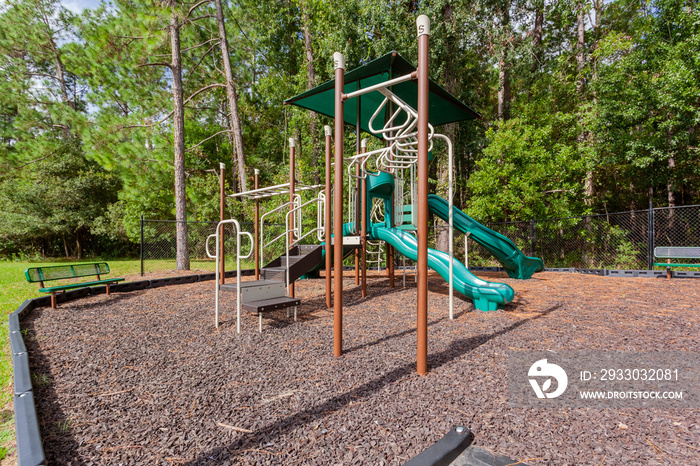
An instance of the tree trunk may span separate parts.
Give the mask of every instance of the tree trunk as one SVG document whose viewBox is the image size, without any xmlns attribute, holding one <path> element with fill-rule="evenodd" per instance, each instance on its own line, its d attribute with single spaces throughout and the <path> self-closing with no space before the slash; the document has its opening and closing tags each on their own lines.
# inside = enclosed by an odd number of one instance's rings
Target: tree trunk
<svg viewBox="0 0 700 466">
<path fill-rule="evenodd" d="M 304 35 L 305 47 L 305 52 L 307 64 L 307 89 L 312 89 L 316 84 L 314 60 L 314 56 L 311 36 L 309 26 L 311 22 L 306 4 L 302 4 L 302 27 Z M 320 150 L 320 146 L 317 128 L 317 122 L 318 118 L 316 112 L 310 112 L 310 129 L 312 142 L 311 165 L 314 168 L 312 172 L 313 180 L 314 184 L 320 184 L 320 178 L 319 173 L 320 169 L 318 157 Z"/>
<path fill-rule="evenodd" d="M 510 118 L 511 89 L 509 56 L 508 58 L 509 38 L 510 16 L 509 12 L 510 6 L 510 2 L 505 2 L 504 8 L 502 14 L 502 30 L 504 35 L 501 39 L 501 51 L 499 59 L 499 76 L 498 99 L 498 120 L 505 121 Z"/>
<path fill-rule="evenodd" d="M 182 79 L 182 71 L 178 14 L 176 10 L 176 2 L 172 2 L 169 30 L 171 42 L 171 68 L 173 79 L 173 89 L 174 163 L 175 181 L 174 179 L 176 215 L 176 266 L 178 270 L 190 270 L 187 235 L 187 220 L 184 158 L 185 154 L 184 139 L 184 113 Z"/>
<path fill-rule="evenodd" d="M 576 90 L 582 107 L 584 103 L 584 94 L 585 78 L 583 72 L 586 63 L 585 44 L 585 3 L 580 1 L 577 4 L 577 41 L 576 45 L 577 75 Z M 592 206 L 592 202 L 594 179 L 594 174 L 592 169 L 587 169 L 584 181 L 584 185 L 585 201 L 588 206 Z M 581 148 L 585 144 L 587 137 L 586 130 L 582 127 L 581 131 L 577 137 L 577 142 L 579 146 L 579 153 L 582 154 Z"/>
<path fill-rule="evenodd" d="M 76 232 L 76 251 L 75 255 L 78 260 L 81 260 L 83 255 L 81 236 L 82 236 L 82 228 L 79 228 Z"/>
<path fill-rule="evenodd" d="M 584 85 L 585 82 L 583 74 L 583 69 L 585 66 L 585 6 L 584 2 L 579 1 L 577 5 L 578 14 L 577 23 L 577 41 L 576 50 L 577 70 L 578 74 L 576 88 L 578 96 L 582 98 Z"/>
<path fill-rule="evenodd" d="M 224 21 L 221 0 L 215 0 L 218 29 L 222 54 L 224 70 L 226 77 L 226 86 L 234 138 L 238 173 L 239 185 L 242 192 L 247 190 L 245 167 L 245 162 L 241 123 L 238 106 L 238 97 L 234 82 L 234 79 L 230 59 L 229 50 Z"/>
<path fill-rule="evenodd" d="M 591 50 L 595 51 L 596 50 L 601 37 L 601 33 L 602 17 L 604 6 L 603 0 L 596 0 L 594 3 L 595 16 L 594 35 L 594 43 Z M 592 65 L 593 80 L 595 81 L 598 77 L 597 68 L 598 60 L 594 57 L 591 59 Z M 596 97 L 594 94 L 594 98 Z"/>
<path fill-rule="evenodd" d="M 51 19 L 52 13 L 49 13 L 45 8 L 47 5 L 38 4 L 37 6 L 41 21 L 46 28 L 45 32 L 47 41 L 47 46 L 52 56 L 54 63 L 56 76 L 61 94 L 62 102 L 69 105 L 74 109 L 76 108 L 75 103 L 70 100 L 68 94 L 68 89 L 65 77 L 65 66 L 62 62 L 59 49 L 54 38 L 54 31 L 51 24 Z M 60 126 L 64 138 L 68 140 L 71 136 L 70 126 L 64 122 Z"/>
<path fill-rule="evenodd" d="M 580 56 L 577 56 L 578 65 L 577 68 L 580 73 L 585 65 L 585 56 L 583 51 L 585 50 L 585 30 L 582 25 L 583 21 L 582 11 L 579 9 L 578 41 L 577 44 Z M 600 33 L 602 17 L 602 10 L 604 5 L 602 0 L 596 0 L 594 3 L 595 14 L 594 35 L 594 40 L 593 49 L 597 48 L 597 45 L 600 38 Z M 595 179 L 593 171 L 589 169 L 586 173 L 584 187 L 587 205 L 591 205 L 593 200 Z M 593 81 L 597 80 L 597 59 L 591 57 L 592 71 L 592 77 Z M 579 81 L 576 88 L 580 85 L 579 93 L 582 103 L 584 98 L 583 93 L 583 77 L 579 75 Z M 583 141 L 587 138 L 590 140 L 595 135 L 586 135 L 584 131 L 579 136 L 579 140 Z M 597 102 L 597 95 L 594 90 L 593 98 L 594 106 Z M 595 144 L 595 139 L 590 143 Z"/>
<path fill-rule="evenodd" d="M 224 124 L 228 131 L 226 134 L 229 144 L 231 145 L 232 151 L 235 155 L 235 143 L 233 135 L 230 113 L 226 112 L 226 104 L 222 102 L 221 112 L 225 119 Z M 239 192 L 237 171 L 235 162 L 231 167 L 231 192 L 235 193 Z"/>
<path fill-rule="evenodd" d="M 674 183 L 676 163 L 675 158 L 671 152 L 668 158 L 668 164 L 669 174 L 667 182 L 668 203 L 668 207 L 676 207 L 676 196 Z M 673 210 L 669 211 L 672 215 Z"/>
<path fill-rule="evenodd" d="M 49 41 L 53 54 L 54 61 L 56 69 L 56 76 L 59 83 L 59 86 L 63 103 L 68 105 L 75 110 L 75 103 L 69 99 L 65 77 L 65 66 L 62 61 L 58 49 L 51 37 Z M 71 130 L 69 125 L 64 122 L 61 126 L 64 139 L 69 139 L 71 136 Z"/>
<path fill-rule="evenodd" d="M 436 194 L 449 201 L 449 159 L 447 151 L 440 151 L 441 156 L 438 160 L 438 183 L 436 187 Z M 456 67 L 454 62 L 447 61 L 444 69 L 443 80 L 446 90 L 453 95 L 457 94 L 457 88 L 458 84 Z M 449 246 L 449 226 L 436 218 L 434 225 L 437 231 L 436 240 L 436 248 L 441 251 L 448 252 Z M 454 14 L 454 10 L 452 5 L 448 3 L 442 8 L 442 22 L 445 24 L 448 31 L 453 31 Z M 449 34 L 445 39 L 444 45 L 446 57 L 454 56 L 458 53 L 456 40 L 453 34 Z M 444 126 L 442 131 L 455 145 L 456 139 L 457 124 L 453 123 Z M 453 187 L 453 199 L 454 197 L 454 185 Z M 453 175 L 457 173 L 453 170 Z M 455 180 L 453 176 L 453 184 Z"/>
<path fill-rule="evenodd" d="M 532 46 L 535 60 L 530 72 L 535 73 L 540 68 L 542 59 L 542 50 L 541 46 L 543 34 L 544 16 L 544 1 L 541 0 L 536 2 L 535 9 L 535 18 L 532 37 Z"/>
</svg>

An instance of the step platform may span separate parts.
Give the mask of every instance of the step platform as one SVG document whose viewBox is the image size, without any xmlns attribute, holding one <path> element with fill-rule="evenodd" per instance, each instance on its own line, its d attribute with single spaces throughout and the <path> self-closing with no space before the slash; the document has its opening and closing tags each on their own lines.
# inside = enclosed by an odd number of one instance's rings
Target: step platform
<svg viewBox="0 0 700 466">
<path fill-rule="evenodd" d="M 285 297 L 286 293 L 285 282 L 277 280 L 256 280 L 252 281 L 240 282 L 241 300 L 244 302 L 250 302 L 273 298 Z M 236 283 L 219 285 L 221 291 L 227 291 L 234 292 L 238 291 L 238 287 Z"/>
<path fill-rule="evenodd" d="M 251 288 L 270 285 L 283 284 L 284 286 L 284 282 L 280 281 L 270 280 L 254 280 L 252 281 L 245 281 L 241 282 L 241 290 L 245 290 L 247 288 Z M 229 291 L 236 292 L 238 288 L 236 282 L 232 283 L 227 283 L 219 286 L 221 291 Z"/>
<path fill-rule="evenodd" d="M 255 301 L 245 302 L 241 304 L 243 310 L 259 313 L 267 312 L 280 309 L 298 306 L 300 304 L 301 300 L 297 298 L 285 297 L 278 297 L 259 300 Z"/>
<path fill-rule="evenodd" d="M 297 306 L 301 303 L 301 299 L 284 296 L 282 297 L 278 297 L 265 299 L 249 302 L 243 302 L 241 305 L 242 309 L 251 312 L 257 312 L 259 317 L 259 332 L 262 332 L 262 313 L 280 309 L 294 307 L 294 321 L 297 322 Z M 289 309 L 287 312 L 287 317 L 289 317 Z"/>
</svg>

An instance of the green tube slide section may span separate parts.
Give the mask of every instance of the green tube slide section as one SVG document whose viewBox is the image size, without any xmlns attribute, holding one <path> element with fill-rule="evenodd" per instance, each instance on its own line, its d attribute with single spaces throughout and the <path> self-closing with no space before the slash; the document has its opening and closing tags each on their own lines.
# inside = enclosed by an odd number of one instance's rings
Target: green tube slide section
<svg viewBox="0 0 700 466">
<path fill-rule="evenodd" d="M 529 279 L 533 274 L 544 270 L 544 262 L 539 258 L 525 256 L 517 246 L 508 238 L 484 226 L 457 208 L 453 206 L 453 227 L 464 234 L 469 233 L 471 238 L 490 252 L 503 266 L 509 277 L 517 279 Z M 447 222 L 449 215 L 449 205 L 446 200 L 436 195 L 430 194 L 428 200 L 429 210 Z"/>
<path fill-rule="evenodd" d="M 485 281 L 475 276 L 465 268 L 463 264 L 453 258 L 454 289 L 473 300 L 475 307 L 482 311 L 488 311 L 495 310 L 499 307 L 512 301 L 514 297 L 514 292 L 510 285 Z M 371 237 L 384 241 L 392 245 L 399 252 L 412 260 L 417 261 L 417 240 L 413 235 L 396 228 L 388 228 L 380 224 L 374 224 L 371 229 Z M 448 254 L 428 248 L 428 266 L 441 275 L 449 283 L 449 264 L 450 258 Z"/>
</svg>

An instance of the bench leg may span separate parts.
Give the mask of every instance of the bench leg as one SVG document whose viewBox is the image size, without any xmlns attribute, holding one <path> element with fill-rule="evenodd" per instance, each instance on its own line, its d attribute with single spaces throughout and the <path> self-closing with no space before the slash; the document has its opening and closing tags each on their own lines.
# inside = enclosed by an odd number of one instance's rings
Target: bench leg
<svg viewBox="0 0 700 466">
<path fill-rule="evenodd" d="M 672 278 L 671 271 L 670 267 L 667 267 L 666 271 L 667 273 L 666 272 L 666 277 L 667 279 L 671 279 Z"/>
<path fill-rule="evenodd" d="M 110 283 L 106 284 L 106 294 L 109 295 L 110 295 L 110 284 L 108 284 Z"/>
<path fill-rule="evenodd" d="M 262 333 L 262 314 L 263 313 L 259 312 L 259 333 Z"/>
<path fill-rule="evenodd" d="M 52 309 L 56 309 L 57 308 L 56 297 L 56 292 L 54 291 L 55 292 L 51 292 L 51 307 Z"/>
</svg>

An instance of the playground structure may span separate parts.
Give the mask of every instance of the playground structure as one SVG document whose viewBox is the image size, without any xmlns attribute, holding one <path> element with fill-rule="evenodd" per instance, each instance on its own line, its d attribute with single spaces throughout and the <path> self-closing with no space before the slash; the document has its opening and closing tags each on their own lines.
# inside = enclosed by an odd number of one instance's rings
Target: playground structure
<svg viewBox="0 0 700 466">
<path fill-rule="evenodd" d="M 367 243 L 377 239 L 390 245 L 387 263 L 393 284 L 393 249 L 416 262 L 417 300 L 417 372 L 427 374 L 427 276 L 429 266 L 449 283 L 449 318 L 453 319 L 454 289 L 473 300 L 475 307 L 483 311 L 494 310 L 514 300 L 514 290 L 507 284 L 487 282 L 476 277 L 454 257 L 454 230 L 467 234 L 493 254 L 512 278 L 526 279 L 545 268 L 540 259 L 525 256 L 511 240 L 485 227 L 453 206 L 453 145 L 448 137 L 435 131 L 436 125 L 479 117 L 476 113 L 431 81 L 428 76 L 429 19 L 423 15 L 418 18 L 418 70 L 395 53 L 389 54 L 348 73 L 346 81 L 344 56 L 338 52 L 334 53 L 335 79 L 284 102 L 335 117 L 334 131 L 325 126 L 325 186 L 307 186 L 296 183 L 295 162 L 295 141 L 290 139 L 290 183 L 264 188 L 258 188 L 258 174 L 256 169 L 255 189 L 228 196 L 256 201 L 254 234 L 242 232 L 237 221 L 223 217 L 224 193 L 221 185 L 221 219 L 215 236 L 216 253 L 207 252 L 216 262 L 215 324 L 219 325 L 219 291 L 236 291 L 237 329 L 240 333 L 241 309 L 259 313 L 259 330 L 262 326 L 262 313 L 275 309 L 294 307 L 295 317 L 300 300 L 294 297 L 294 281 L 320 268 L 326 269 L 326 306 L 330 308 L 332 299 L 334 318 L 334 355 L 342 356 L 343 295 L 342 272 L 343 258 L 357 250 L 361 269 L 362 298 L 366 297 Z M 448 154 L 448 185 L 447 200 L 428 192 L 428 162 L 436 141 L 442 141 Z M 222 228 L 232 224 L 236 240 L 237 276 L 235 284 L 224 284 Z M 449 228 L 448 252 L 428 248 L 428 216 L 430 212 L 447 221 Z M 286 210 L 283 233 L 266 242 L 261 242 L 266 216 Z M 343 155 L 344 127 L 346 123 L 356 125 L 356 153 L 348 158 Z M 260 217 L 258 200 L 288 193 L 288 201 Z M 240 277 L 240 260 L 252 256 L 255 260 L 255 280 L 242 283 Z M 283 239 L 285 252 L 261 267 L 265 248 Z M 364 130 L 384 141 L 384 147 L 368 151 L 366 140 L 360 141 L 360 133 Z M 316 225 L 304 232 L 302 212 L 316 207 Z M 245 236 L 252 242 L 248 255 L 241 255 L 241 239 Z M 331 180 L 331 137 L 335 134 L 334 172 Z M 346 217 L 344 185 L 346 173 L 350 190 Z M 319 191 L 310 201 L 302 202 L 301 192 Z M 315 234 L 321 245 L 301 244 Z M 331 113 L 328 103 L 332 92 L 334 105 Z M 331 296 L 331 269 L 333 273 L 333 292 Z"/>
</svg>

